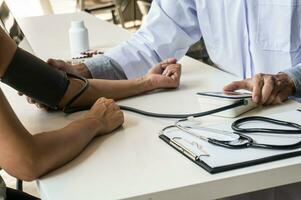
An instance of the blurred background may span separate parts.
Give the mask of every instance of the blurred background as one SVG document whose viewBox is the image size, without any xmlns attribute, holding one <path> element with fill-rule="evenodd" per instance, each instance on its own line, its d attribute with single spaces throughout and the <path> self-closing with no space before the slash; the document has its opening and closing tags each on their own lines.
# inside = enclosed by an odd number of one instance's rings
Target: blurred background
<svg viewBox="0 0 301 200">
<path fill-rule="evenodd" d="M 132 32 L 136 32 L 145 20 L 145 18 L 151 6 L 152 0 L 25 0 L 6 0 L 6 2 L 17 18 L 22 17 L 36 16 L 54 14 L 66 13 L 84 11 L 90 13 L 95 16 L 103 20 L 108 21 L 126 29 Z M 202 39 L 191 47 L 188 52 L 187 55 L 194 58 L 206 63 L 210 65 L 213 65 L 207 53 L 203 40 Z"/>
</svg>

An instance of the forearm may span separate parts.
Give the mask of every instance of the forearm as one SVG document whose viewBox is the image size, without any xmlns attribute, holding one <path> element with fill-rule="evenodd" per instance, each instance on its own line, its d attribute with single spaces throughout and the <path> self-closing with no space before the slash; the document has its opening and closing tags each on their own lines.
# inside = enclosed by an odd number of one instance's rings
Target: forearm
<svg viewBox="0 0 301 200">
<path fill-rule="evenodd" d="M 134 96 L 140 94 L 153 90 L 154 88 L 153 84 L 145 77 L 135 79 L 131 80 L 111 80 L 93 79 L 89 79 L 90 86 L 89 87 L 87 91 L 82 95 L 79 98 L 74 104 L 73 106 L 91 106 L 98 98 L 103 97 L 118 100 L 128 97 Z"/>
<path fill-rule="evenodd" d="M 28 133 L 22 132 L 19 129 L 19 136 L 6 142 L 10 145 L 2 155 L 4 157 L 9 157 L 10 159 L 2 162 L 2 168 L 14 177 L 29 181 L 33 180 L 63 165 L 71 160 L 79 154 L 89 143 L 97 133 L 96 122 L 85 120 L 80 120 L 72 123 L 66 127 L 60 130 L 38 134 L 32 136 Z"/>
<path fill-rule="evenodd" d="M 0 125 L 1 129 L 0 136 L 0 149 L 1 153 L 0 160 L 0 166 L 6 171 L 13 176 L 25 180 L 32 180 L 60 166 L 69 161 L 79 154 L 83 149 L 98 132 L 99 127 L 94 120 L 90 119 L 76 121 L 61 130 L 38 134 L 33 136 L 24 128 L 9 105 L 0 88 L 0 106 L 1 110 L 0 115 Z"/>
<path fill-rule="evenodd" d="M 72 123 L 64 128 L 60 130 L 38 134 L 33 136 L 35 151 L 39 153 L 36 155 L 36 162 L 38 166 L 36 170 L 38 170 L 37 175 L 38 177 L 45 174 L 50 171 L 55 169 L 63 165 L 73 159 L 86 147 L 99 131 L 97 127 L 97 122 L 91 119 L 86 119 L 82 120 L 79 120 Z"/>
<path fill-rule="evenodd" d="M 102 80 L 96 79 L 90 80 L 91 86 L 93 90 L 93 94 L 96 95 L 95 98 L 103 97 L 110 98 L 115 100 L 119 100 L 124 98 L 133 96 L 141 94 L 150 91 L 154 89 L 153 85 L 150 80 L 148 80 L 146 76 L 131 80 Z"/>
</svg>

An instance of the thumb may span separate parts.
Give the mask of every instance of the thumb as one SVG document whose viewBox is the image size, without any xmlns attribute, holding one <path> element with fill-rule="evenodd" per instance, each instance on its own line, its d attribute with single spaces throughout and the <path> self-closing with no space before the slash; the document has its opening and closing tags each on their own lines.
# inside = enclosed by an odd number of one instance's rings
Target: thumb
<svg viewBox="0 0 301 200">
<path fill-rule="evenodd" d="M 169 58 L 165 60 L 160 63 L 162 66 L 163 67 L 165 67 L 171 64 L 176 64 L 177 63 L 177 59 L 175 58 Z"/>
<path fill-rule="evenodd" d="M 167 62 L 169 64 L 176 64 L 177 63 L 177 59 L 175 58 L 169 58 L 164 62 Z"/>
<path fill-rule="evenodd" d="M 252 85 L 250 83 L 249 79 L 245 79 L 247 80 L 237 81 L 235 81 L 227 85 L 223 88 L 225 92 L 226 91 L 232 91 L 230 92 L 241 89 L 245 89 L 251 91 L 252 91 Z"/>
<path fill-rule="evenodd" d="M 48 59 L 47 63 L 55 68 L 60 69 L 64 69 L 65 68 L 66 64 L 64 61 L 60 60 L 52 59 Z"/>
</svg>

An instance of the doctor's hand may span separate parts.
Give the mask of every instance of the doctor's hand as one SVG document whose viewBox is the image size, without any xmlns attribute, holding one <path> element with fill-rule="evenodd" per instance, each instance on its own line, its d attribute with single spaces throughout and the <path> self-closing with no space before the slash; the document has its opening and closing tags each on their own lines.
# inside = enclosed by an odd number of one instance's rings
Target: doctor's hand
<svg viewBox="0 0 301 200">
<path fill-rule="evenodd" d="M 281 72 L 275 75 L 265 74 L 258 74 L 251 78 L 245 80 L 232 82 L 224 87 L 224 91 L 233 91 L 241 89 L 245 89 L 251 91 L 252 91 L 252 99 L 256 104 L 265 106 L 268 105 L 272 105 L 279 104 L 288 99 L 288 97 L 294 94 L 295 90 L 295 86 L 292 80 L 287 74 Z"/>
<path fill-rule="evenodd" d="M 177 64 L 177 60 L 173 58 L 170 58 L 156 65 L 152 68 L 149 71 L 143 78 L 144 78 L 149 81 L 151 85 L 151 89 L 175 88 L 179 87 L 180 82 L 181 72 L 181 65 Z"/>
<path fill-rule="evenodd" d="M 70 63 L 66 62 L 62 60 L 54 59 L 50 59 L 46 62 L 50 65 L 53 66 L 53 67 L 66 72 L 72 74 L 79 76 L 81 76 L 87 78 L 92 78 L 92 76 L 89 70 L 86 66 L 85 64 L 79 64 L 73 65 Z"/>
<path fill-rule="evenodd" d="M 53 67 L 60 70 L 64 71 L 68 73 L 87 78 L 92 78 L 92 76 L 90 72 L 87 67 L 83 64 L 81 64 L 73 65 L 69 63 L 62 60 L 54 59 L 48 59 L 47 63 Z M 27 100 L 29 104 L 34 104 L 40 109 L 47 111 L 51 110 L 50 108 L 45 105 L 42 104 L 37 102 L 33 99 L 29 97 L 26 97 Z M 17 93 L 22 96 L 23 94 L 21 93 Z"/>
</svg>

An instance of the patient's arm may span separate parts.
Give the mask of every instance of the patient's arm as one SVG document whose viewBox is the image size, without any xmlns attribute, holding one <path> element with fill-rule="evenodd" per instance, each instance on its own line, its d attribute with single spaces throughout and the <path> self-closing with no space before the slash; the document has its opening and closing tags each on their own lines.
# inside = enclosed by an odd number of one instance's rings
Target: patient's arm
<svg viewBox="0 0 301 200">
<path fill-rule="evenodd" d="M 138 78 L 130 80 L 115 80 L 93 79 L 89 79 L 90 85 L 87 91 L 75 102 L 74 102 L 73 106 L 91 106 L 92 104 L 97 98 L 102 97 L 111 98 L 115 100 L 119 100 L 128 97 L 133 96 L 157 89 L 176 88 L 180 85 L 181 69 L 181 65 L 176 63 L 177 61 L 174 59 L 168 59 L 153 67 L 145 76 Z M 84 75 L 78 72 L 79 65 L 73 66 L 63 61 L 51 59 L 49 63 L 54 67 L 67 72 L 71 73 L 75 73 L 78 75 Z M 36 103 L 35 101 L 29 98 L 29 103 Z M 43 105 L 37 104 L 38 107 L 43 107 Z"/>
<path fill-rule="evenodd" d="M 22 125 L 11 108 L 0 88 L 0 167 L 13 176 L 23 180 L 32 180 L 48 172 L 61 166 L 72 159 L 80 153 L 95 136 L 108 133 L 120 126 L 123 122 L 123 115 L 116 104 L 112 100 L 102 99 L 98 100 L 87 114 L 80 119 L 73 122 L 69 125 L 59 130 L 41 133 L 33 136 Z M 0 76 L 2 77 L 9 67 L 17 48 L 13 41 L 9 39 L 0 27 Z M 67 99 L 72 97 L 72 92 L 76 90 L 76 79 L 75 84 L 71 83 L 68 88 L 64 98 Z"/>
<path fill-rule="evenodd" d="M 0 126 L 1 130 L 0 135 L 0 166 L 6 171 L 13 176 L 23 180 L 30 181 L 46 173 L 63 165 L 78 155 L 95 136 L 107 133 L 117 128 L 123 121 L 123 116 L 121 112 L 112 100 L 99 100 L 94 106 L 89 113 L 85 115 L 82 119 L 73 122 L 67 126 L 58 130 L 32 135 L 24 128 L 10 107 L 1 90 L 0 91 Z"/>
<path fill-rule="evenodd" d="M 160 63 L 154 67 L 144 76 L 136 79 L 130 80 L 113 80 L 93 79 L 89 79 L 90 86 L 86 93 L 79 98 L 75 103 L 74 106 L 83 105 L 91 105 L 97 99 L 101 97 L 112 98 L 110 99 L 119 100 L 128 97 L 133 96 L 157 89 L 170 88 L 176 88 L 179 86 L 181 74 L 181 65 L 177 64 L 172 64 Z"/>
</svg>

